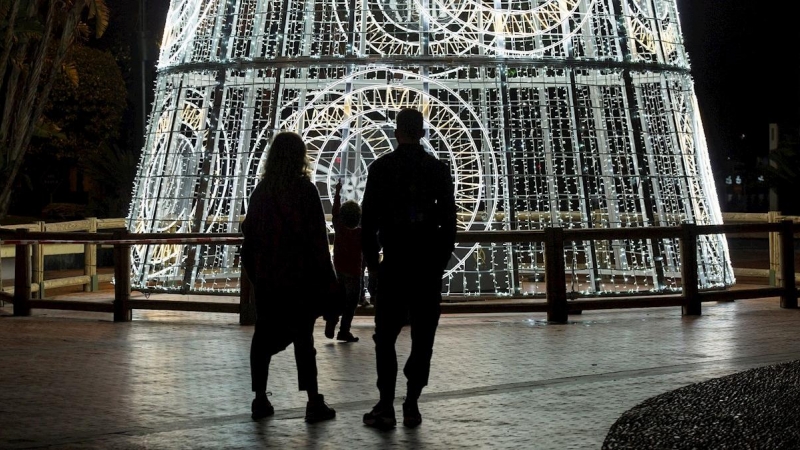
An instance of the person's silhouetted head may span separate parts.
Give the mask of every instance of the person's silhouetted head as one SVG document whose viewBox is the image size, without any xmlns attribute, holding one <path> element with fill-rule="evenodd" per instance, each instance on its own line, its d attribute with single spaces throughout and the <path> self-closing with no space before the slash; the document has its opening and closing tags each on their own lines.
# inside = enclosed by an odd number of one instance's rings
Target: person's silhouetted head
<svg viewBox="0 0 800 450">
<path fill-rule="evenodd" d="M 340 213 L 342 221 L 342 224 L 346 227 L 351 229 L 355 228 L 359 225 L 361 217 L 361 207 L 356 201 L 350 200 L 341 205 Z"/>
<path fill-rule="evenodd" d="M 396 123 L 395 136 L 400 144 L 416 144 L 425 134 L 423 125 L 424 121 L 422 113 L 416 109 L 404 108 L 396 115 Z"/>
<path fill-rule="evenodd" d="M 306 146 L 300 135 L 292 132 L 281 132 L 274 136 L 269 148 L 264 172 L 262 177 L 270 189 L 277 188 L 279 189 L 285 187 L 291 179 L 302 177 L 310 178 L 310 174 L 309 163 L 307 157 Z"/>
</svg>

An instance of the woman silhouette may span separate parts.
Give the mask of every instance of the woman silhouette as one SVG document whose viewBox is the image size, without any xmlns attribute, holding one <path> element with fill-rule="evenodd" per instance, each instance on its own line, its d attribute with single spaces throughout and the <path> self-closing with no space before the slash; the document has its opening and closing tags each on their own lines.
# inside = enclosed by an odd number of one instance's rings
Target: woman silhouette
<svg viewBox="0 0 800 450">
<path fill-rule="evenodd" d="M 334 418 L 336 412 L 325 403 L 323 395 L 318 394 L 316 359 L 313 337 L 314 322 L 321 312 L 317 306 L 320 299 L 324 299 L 336 278 L 331 262 L 324 214 L 317 189 L 310 180 L 306 147 L 301 137 L 295 133 L 281 132 L 274 137 L 269 148 L 264 174 L 251 196 L 245 221 L 242 225 L 244 244 L 242 250 L 243 266 L 254 287 L 257 318 L 250 353 L 252 388 L 256 396 L 252 403 L 252 419 L 257 420 L 274 414 L 274 409 L 267 397 L 267 381 L 271 356 L 285 349 L 293 342 L 298 374 L 299 390 L 307 392 L 308 398 L 305 421 L 311 423 Z"/>
</svg>

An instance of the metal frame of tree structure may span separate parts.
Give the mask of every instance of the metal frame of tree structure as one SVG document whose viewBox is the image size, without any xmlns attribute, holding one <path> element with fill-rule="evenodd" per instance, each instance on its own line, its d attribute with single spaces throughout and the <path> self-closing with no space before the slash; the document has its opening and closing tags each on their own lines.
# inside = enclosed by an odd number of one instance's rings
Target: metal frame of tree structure
<svg viewBox="0 0 800 450">
<path fill-rule="evenodd" d="M 128 223 L 132 232 L 238 232 L 273 136 L 279 130 L 297 131 L 308 142 L 314 181 L 329 212 L 334 185 L 342 179 L 346 198 L 361 199 L 369 163 L 393 148 L 393 121 L 401 107 L 420 108 L 426 119 L 425 149 L 449 164 L 454 181 L 460 230 L 536 230 L 551 226 L 586 228 L 672 226 L 683 223 L 720 224 L 721 216 L 674 0 L 171 0 L 159 61 L 156 93 Z M 670 292 L 680 290 L 679 246 L 675 238 L 569 242 L 565 249 L 566 268 L 574 295 L 621 295 L 638 292 Z M 136 246 L 133 285 L 141 289 L 193 292 L 237 292 L 240 265 L 238 246 Z M 542 244 L 458 244 L 443 280 L 443 291 L 452 294 L 539 294 L 545 291 L 536 281 L 544 266 Z M 702 288 L 729 286 L 734 280 L 724 236 L 699 237 L 699 279 Z"/>
</svg>

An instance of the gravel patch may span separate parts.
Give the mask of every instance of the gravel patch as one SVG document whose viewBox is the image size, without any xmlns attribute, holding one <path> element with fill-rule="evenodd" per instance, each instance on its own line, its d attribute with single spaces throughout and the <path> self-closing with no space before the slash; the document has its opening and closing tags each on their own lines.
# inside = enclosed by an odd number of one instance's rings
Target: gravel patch
<svg viewBox="0 0 800 450">
<path fill-rule="evenodd" d="M 736 448 L 759 449 L 800 449 L 800 360 L 788 363 L 758 368 L 678 389 L 649 399 L 626 412 L 612 426 L 603 444 L 603 449 L 727 449 Z"/>
</svg>

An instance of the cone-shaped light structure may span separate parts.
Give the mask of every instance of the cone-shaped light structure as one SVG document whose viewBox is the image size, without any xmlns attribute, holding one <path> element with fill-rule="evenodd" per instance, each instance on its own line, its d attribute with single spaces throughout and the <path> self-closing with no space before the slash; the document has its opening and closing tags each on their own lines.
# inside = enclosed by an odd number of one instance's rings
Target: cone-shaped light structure
<svg viewBox="0 0 800 450">
<path fill-rule="evenodd" d="M 449 164 L 455 183 L 460 230 L 535 230 L 550 226 L 573 228 L 642 227 L 721 223 L 721 216 L 674 0 L 172 0 L 161 49 L 156 95 L 130 213 L 132 232 L 238 232 L 272 137 L 279 130 L 298 131 L 307 141 L 313 165 L 313 178 L 328 209 L 336 181 L 343 180 L 346 198 L 361 199 L 369 164 L 394 146 L 393 125 L 396 114 L 403 107 L 420 108 L 426 119 L 425 148 Z M 572 290 L 586 294 L 678 290 L 680 274 L 678 241 L 671 238 L 568 242 L 565 258 Z M 239 263 L 237 246 L 137 246 L 134 251 L 134 287 L 169 290 L 234 292 L 238 289 Z M 463 244 L 457 247 L 442 284 L 445 293 L 543 293 L 535 281 L 543 271 L 543 245 Z M 733 283 L 724 236 L 699 237 L 699 279 L 702 288 Z"/>
</svg>

